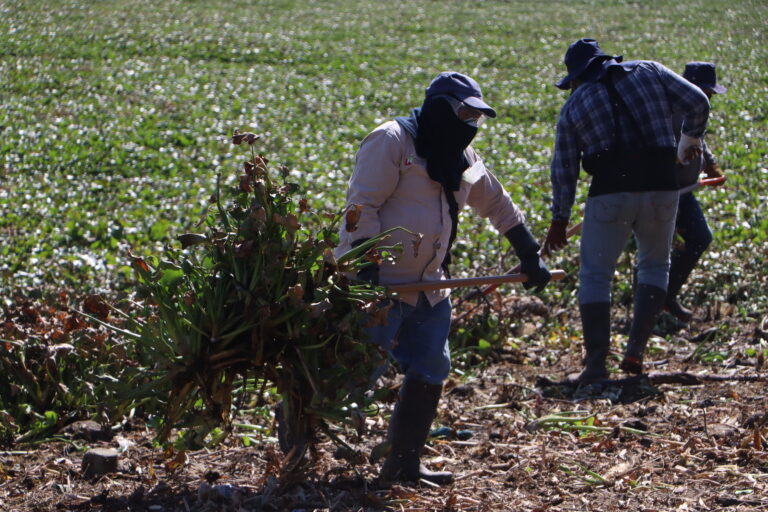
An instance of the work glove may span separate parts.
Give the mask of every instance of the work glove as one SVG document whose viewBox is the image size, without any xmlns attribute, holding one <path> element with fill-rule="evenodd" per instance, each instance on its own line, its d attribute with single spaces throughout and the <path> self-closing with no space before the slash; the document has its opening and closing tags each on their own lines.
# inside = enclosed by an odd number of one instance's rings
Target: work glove
<svg viewBox="0 0 768 512">
<path fill-rule="evenodd" d="M 366 263 L 366 266 L 359 270 L 356 276 L 358 280 L 367 282 L 375 286 L 379 285 L 379 279 L 380 267 L 378 263 L 370 261 Z M 354 248 L 366 242 L 370 238 L 364 238 L 362 239 L 358 239 L 351 243 L 351 247 Z"/>
<path fill-rule="evenodd" d="M 723 172 L 715 162 L 705 167 L 703 171 L 707 178 L 718 178 L 724 176 Z M 721 184 L 714 185 L 715 187 L 722 186 L 722 182 Z"/>
<path fill-rule="evenodd" d="M 362 268 L 357 274 L 356 276 L 358 280 L 367 282 L 375 286 L 379 285 L 379 276 L 380 268 L 379 264 L 373 262 L 369 262 L 366 267 Z"/>
<path fill-rule="evenodd" d="M 697 137 L 691 137 L 681 132 L 681 137 L 677 149 L 677 158 L 678 162 L 684 165 L 688 164 L 693 159 L 701 155 L 702 151 L 702 146 L 701 139 Z"/>
<path fill-rule="evenodd" d="M 560 220 L 552 219 L 544 245 L 543 252 L 545 254 L 549 254 L 562 248 L 567 245 L 567 240 L 566 229 L 568 224 L 568 220 Z"/>
<path fill-rule="evenodd" d="M 551 275 L 546 266 L 539 256 L 539 245 L 534 238 L 528 229 L 524 224 L 519 224 L 505 233 L 505 237 L 509 240 L 515 252 L 520 260 L 521 272 L 527 275 L 528 279 L 523 284 L 525 289 L 535 288 L 536 293 L 542 291 L 546 285 L 551 279 Z"/>
</svg>

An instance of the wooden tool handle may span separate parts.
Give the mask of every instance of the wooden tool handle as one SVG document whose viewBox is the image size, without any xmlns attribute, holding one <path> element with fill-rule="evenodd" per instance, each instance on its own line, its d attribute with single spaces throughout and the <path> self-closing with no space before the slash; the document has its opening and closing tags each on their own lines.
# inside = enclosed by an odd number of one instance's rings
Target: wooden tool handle
<svg viewBox="0 0 768 512">
<path fill-rule="evenodd" d="M 489 285 L 497 285 L 505 283 L 526 282 L 528 278 L 526 274 L 506 274 L 504 275 L 499 275 L 447 280 L 419 282 L 391 285 L 387 286 L 389 291 L 399 293 L 421 291 L 428 291 L 442 289 Z M 559 269 L 550 271 L 552 280 L 556 281 L 563 279 L 566 275 L 565 271 Z"/>
</svg>

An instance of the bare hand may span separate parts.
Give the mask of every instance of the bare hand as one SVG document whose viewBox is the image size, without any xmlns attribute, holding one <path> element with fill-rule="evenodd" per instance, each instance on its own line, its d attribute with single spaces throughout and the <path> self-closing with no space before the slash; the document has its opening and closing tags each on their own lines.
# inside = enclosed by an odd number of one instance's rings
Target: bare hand
<svg viewBox="0 0 768 512">
<path fill-rule="evenodd" d="M 694 159 L 699 158 L 702 154 L 702 148 L 699 146 L 691 146 L 686 148 L 684 154 L 685 158 L 685 162 L 689 162 Z"/>
<path fill-rule="evenodd" d="M 707 178 L 718 178 L 724 176 L 724 174 L 717 164 L 711 164 L 704 169 L 704 172 Z M 724 182 L 713 185 L 714 187 L 718 187 L 723 186 Z"/>
<path fill-rule="evenodd" d="M 542 252 L 542 254 L 549 254 L 557 250 L 561 249 L 567 245 L 567 239 L 566 230 L 568 222 L 567 220 L 552 220 L 551 224 L 549 228 Z"/>
</svg>

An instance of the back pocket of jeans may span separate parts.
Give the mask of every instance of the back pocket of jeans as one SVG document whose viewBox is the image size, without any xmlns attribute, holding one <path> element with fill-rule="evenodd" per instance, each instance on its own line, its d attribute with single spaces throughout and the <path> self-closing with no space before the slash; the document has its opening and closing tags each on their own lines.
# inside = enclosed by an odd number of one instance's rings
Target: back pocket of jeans
<svg viewBox="0 0 768 512">
<path fill-rule="evenodd" d="M 677 213 L 678 197 L 656 201 L 651 202 L 655 219 L 659 222 L 667 222 L 673 219 Z"/>
<path fill-rule="evenodd" d="M 592 199 L 591 218 L 600 223 L 608 224 L 617 222 L 618 220 L 621 209 L 621 205 L 617 203 L 609 201 L 605 201 L 600 199 Z"/>
</svg>

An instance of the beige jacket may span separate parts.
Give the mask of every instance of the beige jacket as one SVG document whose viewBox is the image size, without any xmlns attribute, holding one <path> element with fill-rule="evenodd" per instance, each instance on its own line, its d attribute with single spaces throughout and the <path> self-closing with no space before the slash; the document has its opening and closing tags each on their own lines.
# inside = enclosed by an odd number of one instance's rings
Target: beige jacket
<svg viewBox="0 0 768 512">
<path fill-rule="evenodd" d="M 347 194 L 347 207 L 353 204 L 362 206 L 361 216 L 354 233 L 347 232 L 344 220 L 340 229 L 340 245 L 335 252 L 337 257 L 349 250 L 353 241 L 374 236 L 390 228 L 400 226 L 424 235 L 417 254 L 412 250 L 411 235 L 398 230 L 383 245 L 392 245 L 401 241 L 404 249 L 394 263 L 383 262 L 380 272 L 380 282 L 385 285 L 446 279 L 442 266 L 449 240 L 451 227 L 448 202 L 441 185 L 430 178 L 426 169 L 426 161 L 416 155 L 413 138 L 394 120 L 379 126 L 364 139 L 357 154 L 354 173 L 350 179 Z M 523 222 L 526 218 L 494 175 L 484 168 L 479 157 L 470 146 L 466 153 L 471 166 L 464 173 L 460 189 L 454 193 L 460 209 L 469 204 L 480 216 L 489 219 L 497 230 L 502 233 Z M 433 306 L 450 295 L 450 289 L 425 292 L 429 301 Z M 412 305 L 417 304 L 418 292 L 402 294 L 401 300 Z"/>
</svg>

